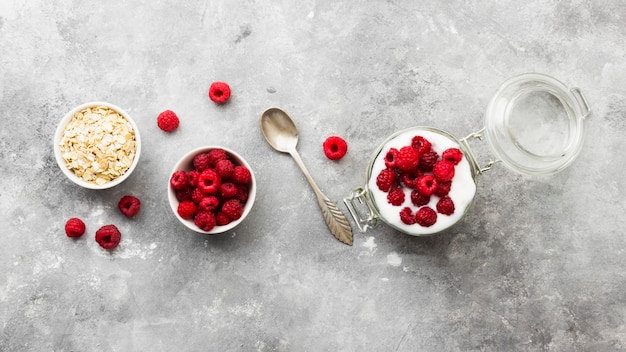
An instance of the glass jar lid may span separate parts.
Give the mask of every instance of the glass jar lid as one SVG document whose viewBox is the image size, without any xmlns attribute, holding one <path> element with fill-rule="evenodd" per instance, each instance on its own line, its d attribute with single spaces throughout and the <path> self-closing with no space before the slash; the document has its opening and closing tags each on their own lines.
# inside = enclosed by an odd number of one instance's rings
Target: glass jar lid
<svg viewBox="0 0 626 352">
<path fill-rule="evenodd" d="M 513 77 L 504 82 L 491 100 L 485 115 L 485 132 L 488 141 L 497 157 L 508 167 L 520 173 L 531 175 L 546 175 L 558 172 L 570 165 L 578 155 L 583 143 L 583 120 L 590 114 L 590 109 L 579 88 L 569 88 L 558 80 L 543 74 L 530 73 Z"/>
</svg>

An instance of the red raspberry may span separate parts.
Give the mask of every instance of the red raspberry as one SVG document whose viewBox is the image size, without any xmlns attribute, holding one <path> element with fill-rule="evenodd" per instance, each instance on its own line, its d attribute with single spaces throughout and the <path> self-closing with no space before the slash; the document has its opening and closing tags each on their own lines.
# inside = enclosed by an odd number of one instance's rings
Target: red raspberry
<svg viewBox="0 0 626 352">
<path fill-rule="evenodd" d="M 243 207 L 240 201 L 236 199 L 230 199 L 228 200 L 227 200 L 222 204 L 221 211 L 231 218 L 231 219 L 236 220 L 240 218 L 242 216 L 243 212 Z"/>
<path fill-rule="evenodd" d="M 398 187 L 391 189 L 387 195 L 387 202 L 395 206 L 399 206 L 403 203 L 405 199 L 405 195 L 403 190 L 399 187 Z"/>
<path fill-rule="evenodd" d="M 225 160 L 229 159 L 229 157 L 227 153 L 224 149 L 218 148 L 214 149 L 213 149 L 208 152 L 208 157 L 209 167 L 214 168 L 220 160 Z"/>
<path fill-rule="evenodd" d="M 413 225 L 416 221 L 414 216 L 412 213 L 411 208 L 408 207 L 404 207 L 400 212 L 400 218 L 403 223 L 409 225 Z"/>
<path fill-rule="evenodd" d="M 420 207 L 426 205 L 430 202 L 430 196 L 426 196 L 421 194 L 418 190 L 413 190 L 410 195 L 411 201 L 415 206 Z"/>
<path fill-rule="evenodd" d="M 203 193 L 207 194 L 211 194 L 216 193 L 219 189 L 221 184 L 221 180 L 217 172 L 213 169 L 207 169 L 202 171 L 198 177 L 198 187 Z"/>
<path fill-rule="evenodd" d="M 437 218 L 437 214 L 432 208 L 428 207 L 421 207 L 417 212 L 415 217 L 416 223 L 417 223 L 422 226 L 427 227 L 431 226 L 436 223 Z"/>
<path fill-rule="evenodd" d="M 418 166 L 419 170 L 423 171 L 424 172 L 428 172 L 432 171 L 434 164 L 438 161 L 439 157 L 437 153 L 433 151 L 430 151 L 420 155 L 420 161 Z"/>
<path fill-rule="evenodd" d="M 187 187 L 180 190 L 174 190 L 176 197 L 176 199 L 180 202 L 186 200 L 191 200 L 192 198 L 192 191 L 196 188 L 194 188 Z"/>
<path fill-rule="evenodd" d="M 238 189 L 236 185 L 235 184 L 230 182 L 225 182 L 227 183 L 222 183 L 220 187 L 220 195 L 224 198 L 230 198 L 234 197 L 237 193 Z"/>
<path fill-rule="evenodd" d="M 463 157 L 463 153 L 459 149 L 455 148 L 449 148 L 442 153 L 442 159 L 450 162 L 456 165 L 461 161 Z"/>
<path fill-rule="evenodd" d="M 191 199 L 195 204 L 199 204 L 206 195 L 198 188 L 194 188 L 191 193 Z"/>
<path fill-rule="evenodd" d="M 376 184 L 380 190 L 384 192 L 388 192 L 396 180 L 396 174 L 393 170 L 388 168 L 389 169 L 382 169 L 378 176 L 377 175 Z"/>
<path fill-rule="evenodd" d="M 160 113 L 157 118 L 157 124 L 160 129 L 166 132 L 171 132 L 178 128 L 179 124 L 179 119 L 174 112 L 170 110 L 167 110 Z"/>
<path fill-rule="evenodd" d="M 200 173 L 196 170 L 192 170 L 188 172 L 187 173 L 187 182 L 189 186 L 193 187 L 197 187 L 197 182 L 199 174 Z"/>
<path fill-rule="evenodd" d="M 417 149 L 420 154 L 423 154 L 431 151 L 431 144 L 428 140 L 421 136 L 416 136 L 412 138 L 411 145 L 413 148 Z"/>
<path fill-rule="evenodd" d="M 404 185 L 409 188 L 415 188 L 417 184 L 417 180 L 420 174 L 416 171 L 409 171 L 402 174 L 401 175 L 401 180 Z"/>
<path fill-rule="evenodd" d="M 450 215 L 454 213 L 455 209 L 454 203 L 450 197 L 446 196 L 443 196 L 437 203 L 436 207 L 438 212 L 445 215 Z"/>
<path fill-rule="evenodd" d="M 232 176 L 234 169 L 234 165 L 230 160 L 224 159 L 217 162 L 215 167 L 216 171 L 221 178 L 224 179 L 228 179 Z"/>
<path fill-rule="evenodd" d="M 438 187 L 434 194 L 440 197 L 447 196 L 450 191 L 452 183 L 451 181 L 446 181 L 448 182 L 438 182 Z"/>
<path fill-rule="evenodd" d="M 201 153 L 194 156 L 193 160 L 193 164 L 196 171 L 201 172 L 205 170 L 210 167 L 210 158 L 208 153 Z"/>
<path fill-rule="evenodd" d="M 213 82 L 210 87 L 208 93 L 209 98 L 214 102 L 218 104 L 225 103 L 229 99 L 231 94 L 231 90 L 228 84 L 224 82 Z"/>
<path fill-rule="evenodd" d="M 96 242 L 104 249 L 111 250 L 117 247 L 121 240 L 121 234 L 119 230 L 116 226 L 111 224 L 112 225 L 105 225 L 96 231 L 95 238 Z"/>
<path fill-rule="evenodd" d="M 210 212 L 199 212 L 194 218 L 194 222 L 196 226 L 197 226 L 204 231 L 210 231 L 215 227 L 216 223 L 216 219 L 214 214 Z"/>
<path fill-rule="evenodd" d="M 340 137 L 336 136 L 329 136 L 323 143 L 323 149 L 324 153 L 328 159 L 333 160 L 338 160 L 344 157 L 347 152 L 348 147 L 346 141 Z"/>
<path fill-rule="evenodd" d="M 68 237 L 75 238 L 81 237 L 84 234 L 86 227 L 84 223 L 81 219 L 77 218 L 71 218 L 66 221 L 65 228 L 65 232 Z"/>
<path fill-rule="evenodd" d="M 438 181 L 431 175 L 423 175 L 418 178 L 417 183 L 416 190 L 421 194 L 425 196 L 431 196 L 437 189 L 438 185 Z"/>
<path fill-rule="evenodd" d="M 136 215 L 140 210 L 141 203 L 139 199 L 131 195 L 127 195 L 122 197 L 118 203 L 118 207 L 121 213 L 127 217 L 132 217 Z"/>
<path fill-rule="evenodd" d="M 249 189 L 247 185 L 238 185 L 237 189 L 237 193 L 235 196 L 235 198 L 239 199 L 244 205 L 247 200 L 248 200 L 249 196 Z"/>
<path fill-rule="evenodd" d="M 187 173 L 184 171 L 180 170 L 173 173 L 170 179 L 170 184 L 174 190 L 179 190 L 184 188 L 188 186 L 187 177 Z"/>
<path fill-rule="evenodd" d="M 222 226 L 226 225 L 232 222 L 233 221 L 232 218 L 231 218 L 222 211 L 219 211 L 216 215 L 216 221 L 217 225 Z"/>
<path fill-rule="evenodd" d="M 236 184 L 248 184 L 251 180 L 252 176 L 250 170 L 244 166 L 239 165 L 234 167 L 233 173 L 231 177 L 232 182 Z"/>
<path fill-rule="evenodd" d="M 405 146 L 400 149 L 398 155 L 396 162 L 396 166 L 399 170 L 404 171 L 411 171 L 416 169 L 419 163 L 420 157 L 419 152 L 414 148 L 410 146 Z"/>
<path fill-rule="evenodd" d="M 214 212 L 213 211 L 218 207 L 220 203 L 219 199 L 215 196 L 206 196 L 198 203 L 198 207 L 200 211 Z"/>
<path fill-rule="evenodd" d="M 444 160 L 440 160 L 436 162 L 433 168 L 433 174 L 438 181 L 442 182 L 451 181 L 455 174 L 454 163 Z"/>
<path fill-rule="evenodd" d="M 395 168 L 396 166 L 396 160 L 398 156 L 399 151 L 395 148 L 390 148 L 386 155 L 384 159 L 385 165 L 388 168 Z"/>
<path fill-rule="evenodd" d="M 197 210 L 196 204 L 194 202 L 190 201 L 183 201 L 178 204 L 177 211 L 177 213 L 184 219 L 190 219 L 193 217 Z"/>
</svg>

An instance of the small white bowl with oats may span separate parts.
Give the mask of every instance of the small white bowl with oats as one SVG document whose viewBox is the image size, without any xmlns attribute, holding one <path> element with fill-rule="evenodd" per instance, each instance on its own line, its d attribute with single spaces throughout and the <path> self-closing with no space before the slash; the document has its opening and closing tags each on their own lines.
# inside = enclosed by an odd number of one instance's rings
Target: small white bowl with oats
<svg viewBox="0 0 626 352">
<path fill-rule="evenodd" d="M 138 128 L 131 116 L 118 106 L 105 102 L 89 102 L 78 106 L 67 113 L 60 122 L 54 135 L 54 150 L 55 158 L 62 172 L 74 183 L 87 189 L 106 189 L 116 186 L 129 177 L 138 163 L 141 151 L 141 141 Z"/>
</svg>

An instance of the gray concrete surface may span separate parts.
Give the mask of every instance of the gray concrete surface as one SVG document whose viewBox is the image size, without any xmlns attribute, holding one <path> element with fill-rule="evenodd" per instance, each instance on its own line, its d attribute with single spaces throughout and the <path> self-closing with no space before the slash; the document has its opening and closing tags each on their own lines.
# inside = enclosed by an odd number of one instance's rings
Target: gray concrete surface
<svg viewBox="0 0 626 352">
<path fill-rule="evenodd" d="M 623 175 L 626 158 L 626 3 L 606 0 L 469 2 L 465 1 L 109 1 L 7 1 L 0 3 L 0 222 L 0 235 L 0 351 L 626 351 L 626 218 L 626 180 Z M 499 85 L 507 78 L 525 72 L 546 73 L 583 90 L 594 112 L 586 121 L 586 146 L 573 166 L 554 176 L 535 178 L 519 175 L 499 165 L 480 177 L 474 206 L 464 220 L 450 231 L 430 238 L 409 237 L 382 225 L 366 234 L 356 233 L 353 247 L 341 244 L 327 232 L 313 194 L 293 160 L 267 146 L 259 129 L 259 115 L 268 107 L 281 106 L 297 120 L 301 133 L 299 150 L 321 188 L 345 210 L 341 201 L 355 187 L 365 185 L 365 169 L 373 151 L 387 136 L 403 128 L 419 125 L 437 126 L 461 137 L 482 127 L 485 108 Z M 180 225 L 168 207 L 165 189 L 172 166 L 186 151 L 205 145 L 223 145 L 238 151 L 252 164 L 259 186 L 255 207 L 245 222 L 233 231 L 213 238 L 193 233 Z M 106 191 L 83 190 L 66 180 L 54 161 L 51 138 L 60 118 L 75 105 L 100 99 L 123 107 L 135 118 L 143 138 L 143 153 L 138 168 L 125 183 Z M 120 246 L 109 254 L 92 239 L 97 227 L 114 222 L 124 233 Z M 320 145 L 331 133 L 344 137 L 350 146 L 347 156 L 337 163 L 325 159 Z M 206 98 L 211 81 L 227 81 L 234 91 L 229 103 L 219 107 Z M 116 211 L 117 200 L 126 193 L 140 197 L 143 209 L 135 219 L 126 219 Z M 156 127 L 156 115 L 167 108 L 178 112 L 182 126 L 169 136 Z M 65 219 L 75 216 L 85 219 L 88 233 L 76 241 L 63 234 Z M 487 144 L 479 142 L 474 147 L 483 160 L 491 158 Z"/>
</svg>

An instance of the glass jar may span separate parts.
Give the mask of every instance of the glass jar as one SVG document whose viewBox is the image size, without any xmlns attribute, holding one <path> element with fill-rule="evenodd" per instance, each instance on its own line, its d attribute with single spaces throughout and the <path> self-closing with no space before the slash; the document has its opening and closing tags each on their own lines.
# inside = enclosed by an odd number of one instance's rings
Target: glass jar
<svg viewBox="0 0 626 352">
<path fill-rule="evenodd" d="M 579 88 L 570 88 L 550 76 L 534 73 L 529 73 L 510 78 L 501 85 L 491 100 L 485 113 L 484 128 L 460 139 L 443 130 L 431 127 L 418 126 L 397 132 L 388 137 L 374 152 L 367 169 L 367 185 L 355 189 L 343 200 L 361 232 L 365 232 L 383 222 L 395 229 L 408 235 L 421 236 L 439 233 L 459 222 L 469 210 L 474 198 L 478 176 L 499 162 L 516 172 L 527 175 L 550 175 L 563 170 L 573 162 L 581 151 L 584 136 L 583 121 L 591 112 L 587 101 Z M 384 160 L 390 148 L 399 148 L 410 144 L 412 136 L 422 136 L 431 141 L 433 149 L 440 157 L 445 149 L 458 148 L 464 156 L 455 167 L 455 174 L 448 195 L 431 195 L 427 204 L 416 206 L 411 202 L 410 195 L 411 189 L 398 183 L 399 187 L 404 188 L 405 198 L 403 204 L 396 206 L 389 204 L 386 197 L 387 193 L 380 190 L 376 183 L 377 176 L 386 167 Z M 408 224 L 400 219 L 399 212 L 408 207 L 411 217 L 423 207 L 437 208 L 437 204 L 443 196 L 448 196 L 454 203 L 454 211 L 450 216 L 435 211 L 437 220 L 433 225 Z M 483 166 L 479 165 L 469 143 L 473 139 L 481 139 L 485 136 L 496 157 Z"/>
</svg>

